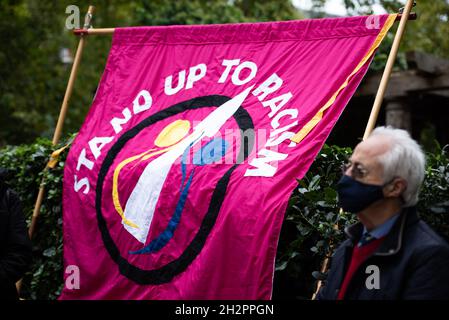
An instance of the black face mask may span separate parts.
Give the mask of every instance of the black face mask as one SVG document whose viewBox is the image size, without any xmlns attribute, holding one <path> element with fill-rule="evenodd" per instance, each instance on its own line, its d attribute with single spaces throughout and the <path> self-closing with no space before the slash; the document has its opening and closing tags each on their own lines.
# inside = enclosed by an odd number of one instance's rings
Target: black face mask
<svg viewBox="0 0 449 320">
<path fill-rule="evenodd" d="M 340 179 L 337 185 L 337 189 L 340 207 L 345 211 L 353 213 L 357 213 L 362 211 L 373 203 L 379 200 L 384 198 L 383 191 L 383 187 L 386 185 L 374 185 L 362 183 L 356 180 L 349 176 L 345 175 Z"/>
</svg>

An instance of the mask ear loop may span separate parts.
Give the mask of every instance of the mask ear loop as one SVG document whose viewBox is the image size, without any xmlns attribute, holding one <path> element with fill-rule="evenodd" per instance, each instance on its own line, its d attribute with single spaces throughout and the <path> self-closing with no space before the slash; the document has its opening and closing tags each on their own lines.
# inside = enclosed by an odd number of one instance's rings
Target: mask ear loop
<svg viewBox="0 0 449 320">
<path fill-rule="evenodd" d="M 400 197 L 399 197 L 402 204 L 403 206 L 406 203 L 403 197 L 403 192 L 405 192 L 407 189 L 407 182 L 402 178 L 398 176 L 395 176 L 387 182 L 382 185 L 383 188 L 394 182 L 394 180 L 398 178 L 403 180 L 405 183 L 405 189 L 403 191 Z"/>
<path fill-rule="evenodd" d="M 387 186 L 393 182 L 395 182 L 393 181 L 397 178 L 401 178 L 396 176 L 394 177 L 386 182 L 387 183 L 382 184 L 382 186 L 383 188 Z"/>
</svg>

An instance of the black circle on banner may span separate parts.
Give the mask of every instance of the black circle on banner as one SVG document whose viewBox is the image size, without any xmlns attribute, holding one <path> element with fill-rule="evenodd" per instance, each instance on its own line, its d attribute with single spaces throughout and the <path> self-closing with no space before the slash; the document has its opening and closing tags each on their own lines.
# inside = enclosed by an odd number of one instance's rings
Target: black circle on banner
<svg viewBox="0 0 449 320">
<path fill-rule="evenodd" d="M 110 256 L 118 266 L 120 273 L 138 284 L 151 284 L 155 285 L 169 282 L 177 275 L 184 271 L 193 261 L 205 245 L 206 240 L 214 225 L 224 199 L 231 174 L 240 163 L 234 164 L 219 180 L 213 192 L 209 206 L 199 229 L 194 238 L 181 255 L 176 259 L 157 269 L 149 270 L 144 270 L 129 263 L 120 253 L 108 230 L 106 221 L 102 213 L 102 195 L 104 180 L 115 158 L 129 140 L 133 138 L 144 129 L 157 122 L 178 114 L 184 111 L 208 107 L 218 107 L 232 98 L 220 95 L 210 95 L 195 98 L 173 105 L 150 116 L 122 135 L 107 153 L 99 172 L 96 189 L 96 209 L 98 224 L 104 244 Z M 246 160 L 253 147 L 254 129 L 252 118 L 241 105 L 233 116 L 241 131 L 241 141 L 238 159 Z"/>
</svg>

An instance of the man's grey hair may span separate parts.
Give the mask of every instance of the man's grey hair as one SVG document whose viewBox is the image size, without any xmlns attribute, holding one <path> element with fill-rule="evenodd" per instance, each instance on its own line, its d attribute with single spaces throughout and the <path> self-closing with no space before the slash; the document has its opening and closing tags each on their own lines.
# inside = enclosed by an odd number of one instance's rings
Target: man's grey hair
<svg viewBox="0 0 449 320">
<path fill-rule="evenodd" d="M 370 137 L 379 136 L 383 136 L 391 141 L 391 145 L 390 149 L 378 158 L 384 170 L 383 174 L 384 182 L 392 181 L 395 177 L 399 177 L 405 180 L 407 184 L 406 188 L 402 195 L 404 202 L 404 207 L 414 206 L 418 201 L 420 188 L 425 176 L 425 156 L 423 151 L 418 143 L 412 139 L 407 131 L 390 127 L 378 127 L 371 133 Z"/>
</svg>

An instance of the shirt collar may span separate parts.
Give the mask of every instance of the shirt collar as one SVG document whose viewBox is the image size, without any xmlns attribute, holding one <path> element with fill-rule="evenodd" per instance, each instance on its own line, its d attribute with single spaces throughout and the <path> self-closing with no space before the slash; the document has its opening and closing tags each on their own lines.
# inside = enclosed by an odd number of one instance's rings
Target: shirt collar
<svg viewBox="0 0 449 320">
<path fill-rule="evenodd" d="M 364 236 L 367 232 L 368 233 L 373 237 L 377 239 L 379 239 L 387 235 L 390 231 L 396 221 L 399 217 L 399 214 L 396 214 L 390 218 L 381 225 L 378 226 L 369 232 L 367 230 L 364 226 L 363 230 L 363 234 Z"/>
</svg>

